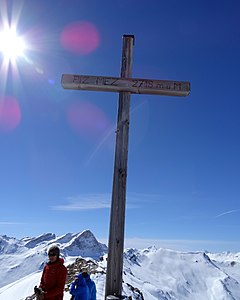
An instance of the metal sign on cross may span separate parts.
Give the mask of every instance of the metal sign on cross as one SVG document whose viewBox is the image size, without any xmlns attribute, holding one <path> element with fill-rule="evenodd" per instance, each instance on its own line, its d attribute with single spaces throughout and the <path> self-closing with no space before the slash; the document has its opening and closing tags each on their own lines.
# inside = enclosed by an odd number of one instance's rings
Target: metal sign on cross
<svg viewBox="0 0 240 300">
<path fill-rule="evenodd" d="M 130 96 L 132 93 L 137 94 L 146 94 L 176 96 L 187 96 L 190 92 L 190 82 L 162 80 L 156 80 L 132 78 L 132 56 L 134 41 L 134 35 L 124 35 L 123 39 L 122 54 L 121 77 L 91 76 L 85 75 L 63 74 L 61 82 L 64 89 L 90 90 L 94 91 L 119 92 L 118 112 L 116 136 L 115 155 L 113 181 L 111 209 L 109 234 L 108 249 L 107 270 L 105 292 L 105 298 L 110 299 L 110 295 L 121 298 L 122 288 L 123 255 L 124 247 L 124 234 L 125 218 L 126 196 L 127 169 L 129 130 L 130 102 Z"/>
</svg>

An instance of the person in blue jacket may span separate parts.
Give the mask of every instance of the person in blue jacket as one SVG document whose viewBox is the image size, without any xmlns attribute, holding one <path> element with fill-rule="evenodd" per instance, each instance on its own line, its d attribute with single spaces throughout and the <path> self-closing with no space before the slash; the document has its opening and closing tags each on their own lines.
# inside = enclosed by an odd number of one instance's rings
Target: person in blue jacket
<svg viewBox="0 0 240 300">
<path fill-rule="evenodd" d="M 85 280 L 89 290 L 89 300 L 96 300 L 96 287 L 95 282 L 91 279 L 89 273 L 88 275 L 87 269 L 83 269 L 81 275 L 82 273 L 82 276 Z"/>
<path fill-rule="evenodd" d="M 74 295 L 74 300 L 89 300 L 89 289 L 86 282 L 81 273 L 80 273 L 76 278 L 74 282 L 71 284 L 70 289 L 70 293 L 73 297 Z"/>
</svg>

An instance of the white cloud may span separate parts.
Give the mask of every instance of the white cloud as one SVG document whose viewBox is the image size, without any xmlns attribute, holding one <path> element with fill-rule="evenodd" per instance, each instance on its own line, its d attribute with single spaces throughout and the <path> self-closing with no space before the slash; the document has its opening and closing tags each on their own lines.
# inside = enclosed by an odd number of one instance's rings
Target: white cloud
<svg viewBox="0 0 240 300">
<path fill-rule="evenodd" d="M 103 209 L 109 209 L 111 206 L 111 199 L 112 195 L 107 193 L 105 194 L 98 193 L 94 194 L 85 194 L 73 196 L 66 198 L 67 203 L 58 205 L 51 207 L 55 210 L 68 211 L 90 210 Z M 130 209 L 138 207 L 145 203 L 153 202 L 158 200 L 161 196 L 159 195 L 151 194 L 129 193 L 127 196 L 126 203 L 127 209 Z"/>
<path fill-rule="evenodd" d="M 4 226 L 17 225 L 24 224 L 26 223 L 18 222 L 12 222 L 0 221 L 0 226 Z"/>
<path fill-rule="evenodd" d="M 110 208 L 110 195 L 108 194 L 82 194 L 84 195 L 80 195 L 73 197 L 68 197 L 67 200 L 68 203 L 61 205 L 53 206 L 54 211 L 55 210 L 71 211 L 82 210 L 92 210 L 99 209 Z"/>
<path fill-rule="evenodd" d="M 218 218 L 225 215 L 235 213 L 240 211 L 240 209 L 236 209 L 234 210 L 230 210 L 222 213 L 216 216 L 216 218 Z"/>
</svg>

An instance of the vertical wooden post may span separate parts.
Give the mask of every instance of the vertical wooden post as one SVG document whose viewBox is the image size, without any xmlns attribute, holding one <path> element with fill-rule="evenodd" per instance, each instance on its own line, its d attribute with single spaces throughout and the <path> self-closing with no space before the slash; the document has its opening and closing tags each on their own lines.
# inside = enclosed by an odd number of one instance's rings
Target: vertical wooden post
<svg viewBox="0 0 240 300">
<path fill-rule="evenodd" d="M 190 83 L 165 80 L 132 79 L 132 56 L 134 41 L 134 35 L 123 35 L 121 78 L 109 77 L 68 74 L 63 74 L 62 79 L 62 86 L 66 89 L 71 89 L 119 92 L 119 98 L 117 123 L 115 155 L 112 197 L 110 223 L 108 247 L 108 252 L 107 271 L 105 293 L 105 299 L 111 300 L 119 298 L 122 298 L 122 280 L 123 262 L 124 238 L 126 195 L 127 169 L 128 151 L 129 120 L 130 110 L 130 93 L 137 93 L 174 96 L 187 96 L 190 91 Z M 123 80 L 123 78 L 129 78 L 129 80 Z"/>
<path fill-rule="evenodd" d="M 107 269 L 105 293 L 105 298 L 110 295 L 112 295 L 121 298 L 122 288 L 123 253 L 124 249 L 124 236 L 125 218 L 126 196 L 127 169 L 128 149 L 130 102 L 130 92 L 120 92 L 119 95 L 118 112 L 116 136 L 115 157 L 114 167 L 113 184 L 111 209 L 109 234 L 108 249 Z M 122 57 L 121 76 L 123 78 L 132 78 L 132 56 L 134 41 L 134 35 L 123 35 Z"/>
</svg>

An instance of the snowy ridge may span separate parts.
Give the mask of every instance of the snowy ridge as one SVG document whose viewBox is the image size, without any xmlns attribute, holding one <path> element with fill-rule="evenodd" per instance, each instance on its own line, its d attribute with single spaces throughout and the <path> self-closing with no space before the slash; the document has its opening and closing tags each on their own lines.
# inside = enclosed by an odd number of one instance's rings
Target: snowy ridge
<svg viewBox="0 0 240 300">
<path fill-rule="evenodd" d="M 235 276 L 233 277 L 228 274 L 226 269 L 218 266 L 224 263 L 220 261 L 212 261 L 209 254 L 202 252 L 188 253 L 180 252 L 164 249 L 157 249 L 151 248 L 141 252 L 141 251 L 130 249 L 125 252 L 125 263 L 126 273 L 131 274 L 129 278 L 132 285 L 142 289 L 147 299 L 209 299 L 240 299 L 240 287 L 239 283 L 240 277 L 240 269 L 238 263 L 234 264 L 235 268 Z M 222 255 L 221 258 L 227 260 L 226 256 Z"/>
<path fill-rule="evenodd" d="M 55 234 L 49 233 L 45 234 L 39 236 L 35 238 L 33 238 L 29 240 L 25 243 L 25 246 L 28 248 L 33 248 L 42 243 L 46 243 L 47 242 L 55 239 L 56 238 Z M 23 239 L 22 241 L 24 241 Z"/>
<path fill-rule="evenodd" d="M 181 252 L 160 248 L 150 247 L 144 250 L 130 249 L 125 249 L 124 255 L 123 290 L 123 294 L 135 300 L 234 300 L 240 300 L 240 253 Z M 42 268 L 47 259 L 47 247 L 52 243 L 57 243 L 60 247 L 62 256 L 64 257 L 66 266 L 74 262 L 77 257 L 85 257 L 87 262 L 92 253 L 94 262 L 97 265 L 91 275 L 95 282 L 97 287 L 97 300 L 104 300 L 104 295 L 106 274 L 107 256 L 107 247 L 97 241 L 93 234 L 88 229 L 83 232 L 75 234 L 67 234 L 60 237 L 56 237 L 52 240 L 47 238 L 44 242 L 43 236 L 31 239 L 29 238 L 19 241 L 5 236 L 1 237 L 2 245 L 5 245 L 5 253 L 0 255 L 0 265 L 2 275 L 0 279 L 0 300 L 21 300 L 32 294 L 34 285 L 39 284 Z M 70 296 L 69 292 L 65 292 L 64 296 L 64 300 L 69 300 Z M 30 241 L 31 247 L 36 243 L 34 248 L 26 248 Z M 11 252 L 15 249 L 15 253 Z"/>
<path fill-rule="evenodd" d="M 21 242 L 14 238 L 8 237 L 5 234 L 4 236 L 0 236 L 0 255 L 3 254 L 8 254 L 15 253 L 21 246 L 22 248 Z"/>
</svg>

